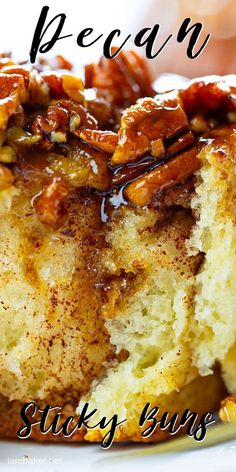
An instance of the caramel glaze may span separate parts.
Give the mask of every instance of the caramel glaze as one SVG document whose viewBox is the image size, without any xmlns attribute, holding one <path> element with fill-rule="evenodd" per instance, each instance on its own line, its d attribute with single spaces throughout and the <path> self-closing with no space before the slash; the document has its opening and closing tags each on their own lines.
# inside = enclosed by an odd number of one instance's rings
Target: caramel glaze
<svg viewBox="0 0 236 472">
<path fill-rule="evenodd" d="M 113 174 L 112 183 L 113 187 L 110 191 L 106 192 L 102 195 L 101 214 L 101 218 L 103 222 L 107 222 L 111 211 L 111 207 L 117 208 L 121 205 L 127 205 L 131 203 L 126 199 L 125 190 L 128 185 L 139 178 L 140 176 L 145 174 L 175 158 L 181 147 L 187 150 L 192 148 L 193 142 L 190 133 L 182 133 L 177 138 L 166 141 L 166 156 L 158 160 L 149 154 L 144 156 L 137 160 L 129 163 L 111 168 Z M 193 174 L 183 182 L 170 188 L 164 188 L 156 194 L 151 206 L 158 207 L 183 206 L 184 208 L 188 207 L 190 199 L 194 192 L 196 179 Z M 214 143 L 218 145 L 226 139 L 229 134 L 236 128 L 236 124 L 226 124 L 205 133 L 201 136 L 196 136 L 194 141 L 199 153 L 203 147 L 210 144 L 214 145 Z M 184 196 L 184 199 L 179 199 L 180 194 Z"/>
<path fill-rule="evenodd" d="M 67 203 L 69 208 L 68 221 L 59 230 L 62 238 L 80 238 L 84 251 L 83 272 L 81 276 L 81 270 L 76 272 L 74 283 L 81 290 L 81 278 L 84 297 L 84 317 L 82 326 L 86 329 L 86 320 L 93 316 L 91 323 L 96 323 L 96 329 L 104 343 L 104 358 L 100 368 L 96 366 L 86 376 L 85 390 L 86 392 L 93 378 L 103 376 L 105 371 L 105 367 L 108 363 L 121 362 L 128 354 L 124 352 L 117 356 L 114 351 L 114 347 L 109 344 L 109 336 L 105 328 L 101 313 L 103 305 L 107 303 L 107 295 L 114 281 L 114 276 L 108 276 L 100 263 L 100 253 L 107 247 L 106 234 L 109 226 L 105 224 L 112 217 L 115 210 L 121 206 L 131 204 L 125 199 L 124 190 L 127 184 L 137 178 L 141 174 L 163 164 L 167 159 L 171 159 L 175 156 L 175 152 L 169 151 L 168 157 L 157 161 L 153 156 L 147 155 L 132 163 L 110 169 L 111 178 L 110 183 L 110 188 L 105 192 L 86 187 L 80 188 L 73 188 Z M 34 199 L 52 180 L 52 174 L 49 168 L 49 153 L 42 150 L 26 151 L 19 152 L 19 159 L 13 168 L 16 179 L 15 185 L 27 190 L 27 196 L 32 197 L 32 208 Z M 184 182 L 173 188 L 159 192 L 152 203 L 153 207 L 163 207 L 164 213 L 163 224 L 178 206 L 184 207 L 190 213 L 189 200 L 194 191 L 194 179 L 192 175 Z M 216 142 L 220 143 L 227 139 L 227 135 L 234 129 L 235 125 L 218 128 L 197 140 L 197 146 L 199 150 L 205 145 Z M 128 279 L 128 275 L 122 272 L 116 278 L 117 285 L 122 296 L 126 296 L 129 291 L 133 289 L 139 276 L 139 271 Z M 62 392 L 62 400 L 76 405 L 77 398 L 69 398 L 70 391 Z M 66 155 L 66 148 L 59 145 L 56 151 L 59 155 Z M 197 260 L 195 271 L 197 273 L 204 256 L 200 254 Z M 74 305 L 70 308 L 73 317 L 77 311 L 78 302 L 75 298 Z M 28 253 L 33 250 L 35 235 L 31 234 L 34 239 Z M 124 278 L 126 282 L 125 287 L 126 293 L 122 292 Z M 167 148 L 171 150 L 173 142 L 169 141 Z M 89 221 L 86 207 L 91 209 Z M 32 267 L 29 267 L 30 275 L 32 281 Z M 89 307 L 86 307 L 86 300 L 89 300 Z M 53 303 L 56 299 L 54 294 Z M 186 147 L 191 148 L 191 144 Z M 82 234 L 78 236 L 80 230 Z M 50 397 L 50 402 L 54 399 Z M 178 139 L 182 139 L 180 135 Z M 77 321 L 81 324 L 81 320 Z"/>
<path fill-rule="evenodd" d="M 179 151 L 179 149 L 183 149 L 187 150 L 191 148 L 194 142 L 193 135 L 189 133 L 181 133 L 177 138 L 166 140 L 166 153 L 164 157 L 158 160 L 149 154 L 144 156 L 137 160 L 124 165 L 120 165 L 115 167 L 110 167 L 113 173 L 112 184 L 113 188 L 109 191 L 104 193 L 102 197 L 101 212 L 101 218 L 103 222 L 107 222 L 111 211 L 111 207 L 118 208 L 121 204 L 125 205 L 129 204 L 125 195 L 125 189 L 130 183 L 136 180 L 142 175 L 144 175 L 165 163 L 174 158 Z M 164 206 L 163 196 L 163 192 L 159 192 L 155 201 L 155 207 L 157 203 L 157 199 L 159 199 L 159 204 Z M 179 188 L 179 185 L 178 185 L 173 188 Z M 186 188 L 190 188 L 188 184 Z"/>
<path fill-rule="evenodd" d="M 125 193 L 126 187 L 132 182 L 154 169 L 175 158 L 180 148 L 187 150 L 192 148 L 193 140 L 191 133 L 182 133 L 174 139 L 166 140 L 166 153 L 164 157 L 157 159 L 150 154 L 143 156 L 135 161 L 113 167 L 107 164 L 107 190 L 91 189 L 89 194 L 93 194 L 100 208 L 101 223 L 107 223 L 112 215 L 113 210 L 118 208 L 122 205 L 132 205 L 127 199 Z M 38 189 L 35 195 L 35 199 L 40 191 L 52 182 L 52 176 L 60 176 L 60 172 L 52 172 L 49 165 L 49 157 L 51 154 L 42 150 L 34 150 L 19 152 L 19 160 L 13 169 L 17 179 L 24 178 L 28 186 L 33 180 L 35 189 Z M 187 201 L 194 192 L 195 179 L 194 176 L 190 176 L 186 181 L 167 189 L 164 189 L 157 193 L 151 205 L 155 207 L 162 207 L 181 206 L 188 207 Z M 198 150 L 200 151 L 202 147 L 208 144 L 216 142 L 217 144 L 227 138 L 227 136 L 236 126 L 232 124 L 217 128 L 198 137 L 194 140 Z M 67 155 L 67 146 L 62 145 L 58 145 L 53 156 Z M 96 150 L 87 145 L 82 143 L 81 150 L 96 158 Z M 183 200 L 179 199 L 179 195 L 184 195 L 184 205 Z M 80 146 L 77 151 L 79 152 Z"/>
</svg>

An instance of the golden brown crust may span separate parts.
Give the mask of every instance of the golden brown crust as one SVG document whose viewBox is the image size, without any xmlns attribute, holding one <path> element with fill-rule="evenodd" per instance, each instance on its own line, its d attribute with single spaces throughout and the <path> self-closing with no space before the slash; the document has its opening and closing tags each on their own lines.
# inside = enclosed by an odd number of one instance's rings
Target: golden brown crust
<svg viewBox="0 0 236 472">
<path fill-rule="evenodd" d="M 226 395 L 226 391 L 218 369 L 214 375 L 206 377 L 199 377 L 186 386 L 179 392 L 175 392 L 170 395 L 162 395 L 158 398 L 152 400 L 152 405 L 160 408 L 159 418 L 166 410 L 171 415 L 178 411 L 180 417 L 185 409 L 189 409 L 197 412 L 200 416 L 207 412 L 214 412 L 218 410 L 222 398 Z M 23 426 L 20 416 L 20 411 L 22 407 L 22 403 L 18 401 L 11 401 L 0 395 L 0 439 L 6 438 L 17 439 L 17 432 L 19 428 Z M 78 442 L 86 440 L 86 430 L 84 429 L 77 431 L 69 439 L 61 435 L 55 436 L 50 433 L 43 435 L 37 427 L 32 429 L 32 433 L 29 439 L 44 442 Z M 117 442 L 129 440 L 141 442 L 158 442 L 170 438 L 168 431 L 162 431 L 158 428 L 152 436 L 146 439 L 142 438 L 141 433 L 141 429 L 138 428 L 134 435 L 121 434 L 116 439 Z M 72 400 L 70 404 L 64 404 L 62 417 L 62 421 L 66 419 L 69 415 L 75 415 L 75 401 Z M 101 442 L 104 432 L 95 429 L 92 441 L 97 442 Z M 56 396 L 53 403 L 52 398 L 50 398 L 50 405 L 63 405 L 63 397 Z M 40 401 L 35 403 L 41 408 L 48 403 Z M 183 428 L 180 434 L 184 433 Z"/>
<path fill-rule="evenodd" d="M 23 425 L 21 421 L 20 415 L 20 411 L 23 405 L 20 401 L 9 401 L 6 397 L 0 396 L 0 438 L 3 439 L 9 438 L 12 439 L 18 439 L 17 432 Z M 60 435 L 55 437 L 53 434 L 49 433 L 45 435 L 41 433 L 37 426 L 36 429 L 32 428 L 32 434 L 30 435 L 30 439 L 42 442 L 48 442 L 46 441 L 55 442 L 75 441 L 78 442 L 84 440 L 85 431 L 81 430 L 75 433 L 72 438 L 67 439 Z M 68 404 L 64 408 L 65 413 L 64 415 L 64 419 L 68 416 L 74 414 L 75 408 L 74 404 L 74 408 Z M 38 401 L 37 405 L 43 408 L 43 404 Z M 61 397 L 61 402 L 63 401 Z"/>
</svg>

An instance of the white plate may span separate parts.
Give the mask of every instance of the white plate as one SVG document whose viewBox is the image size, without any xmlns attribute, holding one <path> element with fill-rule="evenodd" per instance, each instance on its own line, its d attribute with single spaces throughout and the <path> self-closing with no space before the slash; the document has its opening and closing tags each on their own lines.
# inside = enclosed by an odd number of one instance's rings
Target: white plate
<svg viewBox="0 0 236 472">
<path fill-rule="evenodd" d="M 141 457 L 139 456 L 140 446 L 133 446 L 129 445 L 119 446 L 113 446 L 110 450 L 106 451 L 102 450 L 99 446 L 86 444 L 86 445 L 77 444 L 73 445 L 36 444 L 32 442 L 11 442 L 4 441 L 0 442 L 0 471 L 3 472 L 10 470 L 14 472 L 43 470 L 43 472 L 81 471 L 86 472 L 106 471 L 119 472 L 128 470 L 130 472 L 134 471 L 163 472 L 181 472 L 189 470 L 192 472 L 204 471 L 209 472 L 236 472 L 236 440 L 212 447 L 187 452 L 169 453 L 157 453 Z M 150 447 L 145 445 L 141 447 L 147 451 Z M 132 457 L 128 458 L 131 453 Z"/>
</svg>

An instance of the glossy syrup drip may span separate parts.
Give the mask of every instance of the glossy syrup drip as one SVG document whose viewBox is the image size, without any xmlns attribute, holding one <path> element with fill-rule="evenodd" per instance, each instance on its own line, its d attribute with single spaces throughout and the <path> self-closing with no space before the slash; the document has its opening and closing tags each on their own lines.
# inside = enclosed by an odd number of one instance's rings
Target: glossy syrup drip
<svg viewBox="0 0 236 472">
<path fill-rule="evenodd" d="M 115 168 L 111 168 L 113 174 L 112 183 L 112 189 L 102 193 L 101 212 L 101 219 L 104 224 L 109 220 L 109 215 L 111 208 L 116 209 L 123 205 L 127 205 L 128 202 L 125 196 L 125 190 L 128 185 L 146 173 L 151 171 L 167 162 L 175 156 L 180 150 L 182 151 L 192 147 L 195 141 L 192 133 L 188 132 L 187 133 L 183 133 L 173 139 L 166 140 L 165 145 L 165 156 L 157 160 L 156 158 L 149 154 L 144 156 L 138 160 L 122 165 L 116 166 Z"/>
<path fill-rule="evenodd" d="M 121 165 L 114 168 L 112 168 L 113 175 L 112 184 L 112 188 L 110 191 L 102 193 L 101 210 L 101 219 L 103 223 L 106 223 L 109 219 L 110 208 L 116 209 L 123 205 L 127 205 L 128 203 L 125 197 L 124 191 L 128 184 L 137 179 L 141 175 L 154 166 L 159 165 L 164 162 L 163 160 L 158 163 L 151 155 L 146 155 L 148 156 L 143 157 L 138 161 L 132 162 L 125 165 Z"/>
</svg>

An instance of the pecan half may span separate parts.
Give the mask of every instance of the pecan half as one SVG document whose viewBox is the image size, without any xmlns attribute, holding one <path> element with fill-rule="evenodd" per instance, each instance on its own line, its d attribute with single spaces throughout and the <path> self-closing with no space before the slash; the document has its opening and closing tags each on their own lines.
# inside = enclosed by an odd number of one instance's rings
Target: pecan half
<svg viewBox="0 0 236 472">
<path fill-rule="evenodd" d="M 164 141 L 175 137 L 175 136 L 188 129 L 188 121 L 185 113 L 179 102 L 178 97 L 176 93 L 170 92 L 154 98 L 149 98 L 139 99 L 136 104 L 125 111 L 121 120 L 121 127 L 119 131 L 119 141 L 111 160 L 111 165 L 123 164 L 134 160 L 148 152 L 153 153 L 154 157 L 162 157 L 164 153 L 165 145 Z"/>
<path fill-rule="evenodd" d="M 103 97 L 110 102 L 122 107 L 126 107 L 136 102 L 138 98 L 146 96 L 153 96 L 154 93 L 151 84 L 151 79 L 146 64 L 142 58 L 137 55 L 134 51 L 121 51 L 115 58 L 111 59 L 101 58 L 97 64 L 91 64 L 85 67 L 85 87 L 90 88 L 95 87 L 99 97 Z M 116 50 L 116 48 L 112 48 L 112 55 Z"/>
<path fill-rule="evenodd" d="M 41 223 L 54 229 L 58 228 L 64 224 L 67 214 L 64 202 L 69 192 L 69 188 L 67 184 L 59 177 L 55 177 L 52 182 L 41 194 L 36 200 L 34 205 L 37 217 Z"/>
<path fill-rule="evenodd" d="M 111 131 L 91 130 L 87 129 L 83 129 L 83 130 L 78 132 L 77 134 L 82 140 L 95 147 L 99 149 L 108 153 L 113 153 L 115 149 L 118 142 L 118 135 L 115 133 Z"/>
<path fill-rule="evenodd" d="M 23 77 L 25 85 L 27 92 L 27 102 L 34 105 L 47 105 L 49 101 L 49 91 L 48 87 L 46 83 L 41 76 L 36 70 L 31 68 L 32 67 L 25 65 L 21 65 L 13 64 L 11 65 L 7 65 L 2 67 L 1 72 L 8 75 L 13 76 L 17 75 Z"/>
<path fill-rule="evenodd" d="M 157 156 L 148 155 L 138 160 L 129 163 L 125 165 L 121 165 L 114 169 L 112 182 L 114 186 L 119 186 L 136 179 L 141 175 L 145 173 L 149 170 L 153 168 L 157 165 Z M 172 141 L 166 143 L 165 149 L 161 140 L 162 146 L 160 149 L 161 153 L 158 157 L 158 161 L 163 164 L 165 160 L 186 149 L 194 145 L 195 141 L 193 134 L 189 130 Z"/>
<path fill-rule="evenodd" d="M 87 111 L 81 104 L 77 103 L 72 100 L 63 99 L 54 104 L 56 105 L 49 106 L 45 116 L 39 115 L 35 117 L 31 126 L 31 130 L 33 134 L 40 135 L 47 138 L 47 140 L 39 143 L 42 147 L 47 147 L 48 149 L 53 146 L 53 143 L 58 142 L 67 142 L 67 133 L 70 132 L 79 137 L 78 130 L 84 129 L 97 129 L 97 122 L 95 118 L 87 112 Z"/>
<path fill-rule="evenodd" d="M 136 205 L 143 206 L 150 204 L 157 193 L 164 189 L 175 185 L 182 182 L 193 173 L 200 168 L 200 161 L 197 156 L 198 150 L 194 147 L 179 154 L 164 164 L 157 167 L 128 185 L 125 191 L 126 196 L 130 202 Z"/>
<path fill-rule="evenodd" d="M 230 76 L 223 79 L 222 78 L 213 76 L 202 80 L 193 81 L 186 89 L 180 91 L 180 95 L 184 109 L 189 117 L 191 117 L 197 113 L 216 112 L 227 113 L 236 111 L 236 82 Z"/>
<path fill-rule="evenodd" d="M 39 135 L 43 133 L 45 134 L 50 133 L 57 130 L 63 131 L 67 131 L 69 124 L 69 111 L 59 104 L 49 107 L 45 116 L 39 115 L 35 118 L 32 124 L 32 132 Z"/>
<path fill-rule="evenodd" d="M 67 109 L 70 115 L 71 116 L 75 116 L 79 117 L 79 125 L 80 129 L 97 129 L 98 127 L 97 120 L 88 111 L 83 105 L 75 102 L 76 101 L 63 99 L 59 101 L 60 105 Z M 76 128 L 73 130 L 76 131 Z"/>
</svg>

